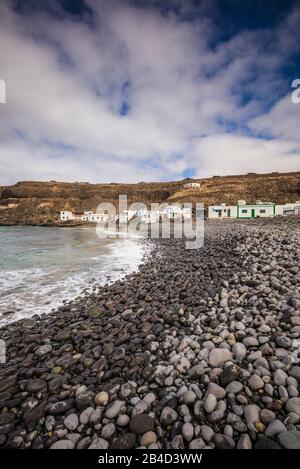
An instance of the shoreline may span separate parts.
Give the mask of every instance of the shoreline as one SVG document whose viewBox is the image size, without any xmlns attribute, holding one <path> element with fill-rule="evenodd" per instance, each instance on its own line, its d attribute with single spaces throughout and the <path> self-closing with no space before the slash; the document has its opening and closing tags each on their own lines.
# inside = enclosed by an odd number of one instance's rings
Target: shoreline
<svg viewBox="0 0 300 469">
<path fill-rule="evenodd" d="M 300 337 L 299 262 L 299 221 L 262 221 L 248 223 L 207 223 L 204 248 L 198 251 L 185 251 L 183 240 L 157 240 L 147 262 L 142 264 L 139 271 L 98 289 L 79 300 L 68 303 L 57 311 L 41 319 L 33 318 L 8 325 L 0 330 L 0 337 L 6 341 L 8 362 L 0 368 L 0 448 L 134 448 L 138 447 L 182 449 L 229 448 L 287 448 L 300 436 L 300 402 L 299 393 L 300 367 L 291 361 L 292 340 Z"/>
<path fill-rule="evenodd" d="M 83 223 L 71 223 L 73 224 L 67 223 L 21 223 L 1 224 L 0 222 L 0 227 L 27 227 L 25 226 L 32 227 L 37 227 L 58 228 L 65 228 L 84 227 L 82 226 L 91 227 L 95 227 L 96 225 L 95 223 L 91 223 L 85 222 Z"/>
<path fill-rule="evenodd" d="M 0 330 L 7 325 L 30 318 L 36 312 L 40 315 L 49 315 L 69 302 L 79 300 L 82 295 L 92 291 L 106 284 L 110 284 L 139 269 L 139 265 L 149 256 L 150 248 L 144 244 L 138 243 L 138 239 L 125 239 L 120 237 L 114 238 L 109 237 L 102 240 L 97 238 L 92 227 L 85 227 L 84 231 L 89 233 L 83 237 L 88 241 L 82 241 L 83 245 L 91 246 L 90 237 L 93 241 L 97 250 L 87 255 L 87 260 L 83 257 L 82 262 L 75 267 L 66 260 L 64 265 L 50 266 L 46 257 L 44 267 L 38 267 L 38 259 L 33 263 L 31 268 L 25 265 L 19 264 L 15 266 L 6 263 L 2 264 L 0 272 L 1 276 L 0 283 L 3 289 L 0 301 Z M 46 231 L 44 230 L 41 235 L 35 235 L 34 239 L 39 243 L 48 238 Z M 71 241 L 79 232 L 78 228 L 74 228 L 76 234 L 71 236 Z M 21 237 L 27 232 L 21 227 Z M 29 233 L 33 232 L 28 226 Z M 68 242 L 69 236 L 64 240 Z M 51 248 L 55 250 L 55 244 Z M 4 270 L 6 265 L 8 270 Z"/>
</svg>

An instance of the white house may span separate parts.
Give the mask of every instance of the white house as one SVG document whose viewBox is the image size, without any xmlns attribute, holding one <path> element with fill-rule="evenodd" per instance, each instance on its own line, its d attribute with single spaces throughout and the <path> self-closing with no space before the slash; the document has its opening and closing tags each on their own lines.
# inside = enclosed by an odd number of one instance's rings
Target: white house
<svg viewBox="0 0 300 469">
<path fill-rule="evenodd" d="M 107 223 L 109 218 L 108 214 L 104 213 L 92 213 L 88 215 L 88 221 L 92 222 L 101 223 Z"/>
<path fill-rule="evenodd" d="M 190 183 L 185 183 L 183 187 L 186 189 L 193 188 L 198 188 L 202 185 L 200 183 L 196 182 L 188 182 Z"/>
<path fill-rule="evenodd" d="M 93 214 L 93 212 L 91 211 L 84 211 L 84 213 L 81 217 L 81 220 L 84 221 L 89 221 L 89 216 Z"/>
<path fill-rule="evenodd" d="M 215 219 L 228 219 L 226 218 L 243 219 L 260 218 L 269 217 L 274 217 L 276 214 L 275 204 L 271 202 L 262 202 L 258 201 L 254 204 L 247 204 L 245 201 L 241 200 L 235 205 L 226 206 L 226 204 L 215 205 L 208 208 L 208 218 Z"/>
<path fill-rule="evenodd" d="M 60 217 L 61 221 L 64 221 L 73 220 L 74 218 L 73 212 L 69 211 L 61 211 L 60 213 Z"/>
<path fill-rule="evenodd" d="M 295 203 L 287 203 L 283 205 L 276 205 L 276 215 L 286 216 L 293 215 L 300 215 L 300 201 L 296 201 Z"/>
<path fill-rule="evenodd" d="M 275 215 L 275 204 L 271 202 L 259 202 L 255 204 L 249 204 L 237 205 L 237 218 L 255 218 L 274 217 Z"/>
<path fill-rule="evenodd" d="M 105 223 L 107 222 L 109 217 L 108 214 L 104 213 L 94 213 L 91 211 L 85 211 L 83 215 L 81 214 L 74 214 L 73 212 L 69 211 L 61 211 L 60 214 L 60 219 L 63 221 L 74 220 L 99 223 L 101 222 Z"/>
</svg>

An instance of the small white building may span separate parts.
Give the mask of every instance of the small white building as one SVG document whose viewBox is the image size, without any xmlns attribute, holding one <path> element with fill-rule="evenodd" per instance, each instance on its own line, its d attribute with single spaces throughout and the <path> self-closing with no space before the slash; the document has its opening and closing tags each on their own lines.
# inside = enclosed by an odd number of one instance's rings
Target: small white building
<svg viewBox="0 0 300 469">
<path fill-rule="evenodd" d="M 88 221 L 90 222 L 103 223 L 107 223 L 109 218 L 108 214 L 104 213 L 90 213 L 92 214 L 88 215 Z"/>
<path fill-rule="evenodd" d="M 80 214 L 74 213 L 70 211 L 61 211 L 60 214 L 60 219 L 63 221 L 73 220 L 90 222 L 101 223 L 99 222 L 105 223 L 107 222 L 109 217 L 108 214 L 104 213 L 95 213 L 91 211 L 85 211 L 84 214 Z"/>
<path fill-rule="evenodd" d="M 189 183 L 185 183 L 183 187 L 186 189 L 197 188 L 198 188 L 202 185 L 200 183 L 196 182 L 187 182 Z"/>
<path fill-rule="evenodd" d="M 83 215 L 81 216 L 81 220 L 84 221 L 89 221 L 89 216 L 93 214 L 93 212 L 91 211 L 84 211 Z"/>
<path fill-rule="evenodd" d="M 295 215 L 300 215 L 300 201 L 296 201 L 295 203 L 287 203 L 283 205 L 276 205 L 276 215 L 286 216 Z"/>
<path fill-rule="evenodd" d="M 63 221 L 74 220 L 74 216 L 72 211 L 68 211 L 64 210 L 66 211 L 61 211 L 60 213 L 60 217 L 61 221 Z"/>
<path fill-rule="evenodd" d="M 247 204 L 245 201 L 241 200 L 236 205 L 232 205 L 228 206 L 225 204 L 216 205 L 208 207 L 208 218 L 213 219 L 225 219 L 229 218 L 236 219 L 248 219 L 255 218 L 274 217 L 276 214 L 275 204 L 271 202 L 258 202 L 254 204 Z"/>
</svg>

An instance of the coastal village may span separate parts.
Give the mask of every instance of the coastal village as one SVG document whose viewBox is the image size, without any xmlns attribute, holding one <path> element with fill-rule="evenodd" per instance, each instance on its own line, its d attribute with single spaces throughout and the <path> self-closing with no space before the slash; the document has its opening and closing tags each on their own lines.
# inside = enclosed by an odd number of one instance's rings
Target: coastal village
<svg viewBox="0 0 300 469">
<path fill-rule="evenodd" d="M 100 213 L 87 210 L 82 213 L 75 213 L 69 210 L 64 210 L 60 212 L 60 220 L 63 222 L 69 221 L 86 222 L 90 222 L 106 224 L 111 219 L 120 223 L 126 223 L 137 217 L 143 223 L 156 223 L 165 220 L 184 220 L 193 218 L 193 209 L 184 205 L 175 204 L 167 205 L 162 203 L 162 208 L 149 210 L 142 206 L 135 209 L 125 210 L 119 213 L 112 215 L 102 212 Z M 243 219 L 270 218 L 280 216 L 300 215 L 300 200 L 284 204 L 278 204 L 274 202 L 258 200 L 254 203 L 248 203 L 244 200 L 238 200 L 236 204 L 228 205 L 221 203 L 209 206 L 204 209 L 205 217 L 209 219 Z M 189 182 L 183 185 L 183 189 L 196 189 L 201 187 L 200 183 L 196 182 Z"/>
<path fill-rule="evenodd" d="M 156 223 L 163 220 L 173 220 L 181 218 L 184 219 L 192 219 L 192 208 L 182 207 L 176 205 L 172 205 L 158 210 L 147 210 L 146 208 L 133 210 L 131 209 L 122 211 L 121 213 L 114 215 L 110 215 L 107 213 L 95 213 L 92 211 L 84 211 L 84 213 L 74 213 L 70 211 L 61 211 L 60 216 L 61 221 L 80 221 L 85 222 L 106 223 L 111 219 L 112 219 L 120 223 L 126 223 L 135 218 L 139 218 L 142 223 Z"/>
<path fill-rule="evenodd" d="M 45 456 L 53 466 L 66 456 L 68 465 L 80 463 L 80 455 L 91 469 L 97 465 L 114 464 L 124 469 L 154 464 L 189 465 L 203 469 L 227 465 L 264 464 L 262 450 L 267 450 L 268 465 L 292 465 L 293 452 L 271 451 L 300 449 L 300 0 L 0 0 L 0 449 L 8 452 L 10 463 L 18 465 L 20 457 L 34 469 Z"/>
<path fill-rule="evenodd" d="M 43 315 L 39 306 L 31 318 L 22 311 L 22 318 L 16 322 L 3 324 L 1 337 L 6 339 L 5 363 L 0 371 L 0 435 L 0 448 L 26 448 L 122 450 L 139 448 L 151 450 L 254 449 L 300 449 L 300 267 L 300 173 L 292 176 L 277 175 L 213 178 L 204 182 L 190 179 L 163 186 L 150 184 L 89 186 L 85 184 L 21 183 L 2 191 L 2 212 L 15 213 L 16 219 L 36 207 L 40 214 L 34 220 L 43 221 L 41 213 L 51 214 L 59 226 L 72 227 L 102 224 L 108 232 L 107 238 L 114 237 L 109 221 L 116 220 L 116 230 L 122 231 L 121 224 L 132 220 L 146 224 L 145 234 L 150 222 L 193 220 L 199 207 L 206 219 L 204 249 L 188 249 L 184 237 L 152 238 L 149 242 L 126 240 L 111 244 L 113 254 L 105 254 L 109 274 L 107 281 L 101 265 L 99 270 L 92 241 L 91 280 L 86 280 L 84 269 L 75 279 L 76 287 L 82 280 L 83 294 L 69 300 L 61 294 L 62 305 Z M 65 267 L 74 243 L 79 256 L 88 256 L 91 231 L 74 228 L 52 230 L 17 227 L 16 233 L 46 233 L 48 238 L 53 233 L 55 244 L 62 239 L 77 240 L 58 252 Z M 4 321 L 19 313 L 9 306 L 9 313 L 2 316 Z M 127 194 L 128 205 L 122 205 L 119 194 Z M 114 281 L 114 270 L 121 268 L 121 277 Z M 135 268 L 123 270 L 132 257 Z M 37 287 L 30 275 L 28 281 Z"/>
</svg>

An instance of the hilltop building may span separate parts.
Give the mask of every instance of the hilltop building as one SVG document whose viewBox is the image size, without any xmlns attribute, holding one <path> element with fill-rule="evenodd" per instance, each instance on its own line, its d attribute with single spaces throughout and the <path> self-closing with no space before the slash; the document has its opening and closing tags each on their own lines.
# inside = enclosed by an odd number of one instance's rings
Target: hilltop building
<svg viewBox="0 0 300 469">
<path fill-rule="evenodd" d="M 200 188 L 201 184 L 197 182 L 187 182 L 189 183 L 185 183 L 183 186 L 183 188 L 187 189 L 196 188 Z"/>
</svg>

